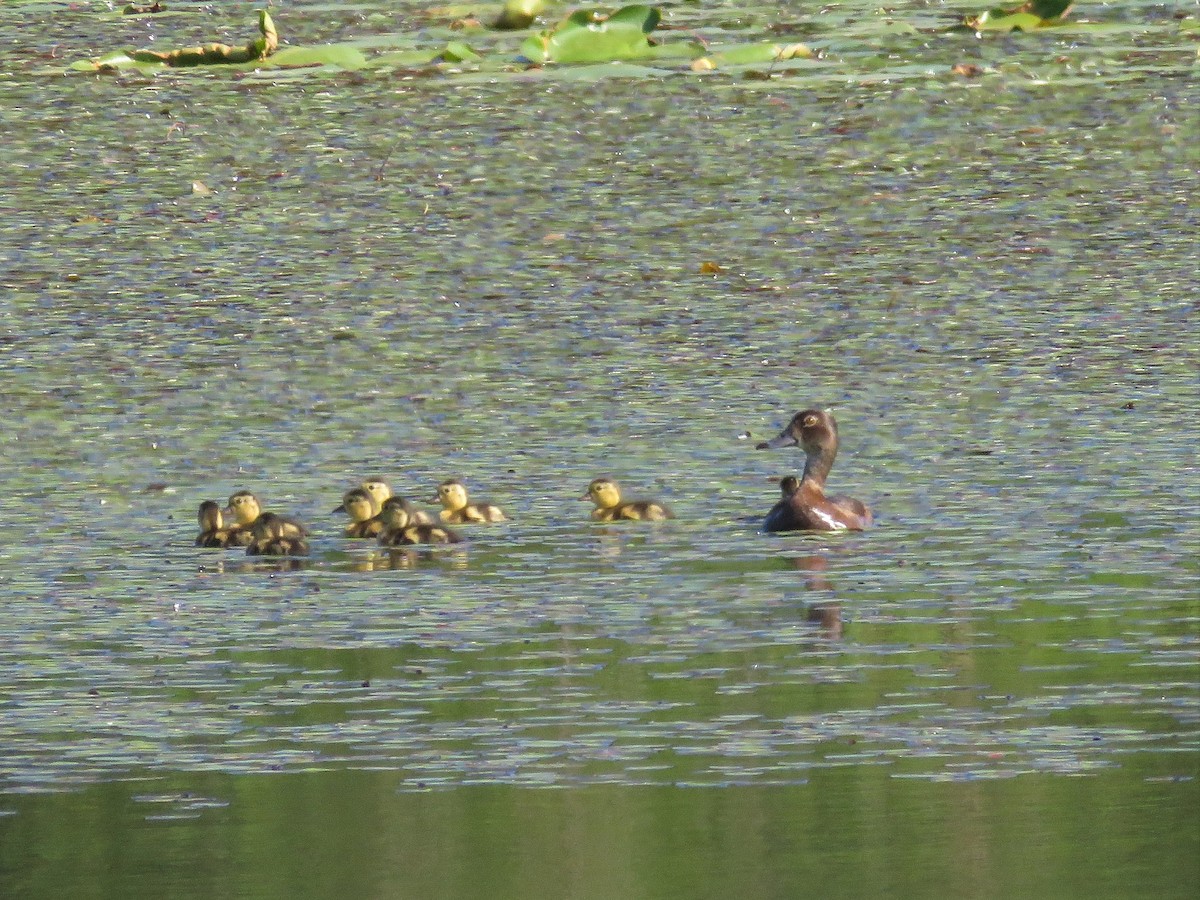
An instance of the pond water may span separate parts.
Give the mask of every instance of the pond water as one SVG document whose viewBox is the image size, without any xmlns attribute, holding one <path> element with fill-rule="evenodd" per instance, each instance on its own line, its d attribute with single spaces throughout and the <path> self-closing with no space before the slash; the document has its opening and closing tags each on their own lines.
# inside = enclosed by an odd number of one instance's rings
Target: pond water
<svg viewBox="0 0 1200 900">
<path fill-rule="evenodd" d="M 981 38 L 938 31 L 972 7 L 745 8 L 706 3 L 668 8 L 668 23 L 712 37 L 793 34 L 823 51 L 804 67 L 749 76 L 627 66 L 491 74 L 394 70 L 79 74 L 63 65 L 147 38 L 147 23 L 116 18 L 105 4 L 15 3 L 1 13 L 5 190 L 0 198 L 0 355 L 7 426 L 0 435 L 0 579 L 7 639 L 0 648 L 0 887 L 3 897 L 372 896 L 536 897 L 1191 896 L 1200 880 L 1200 481 L 1197 477 L 1196 9 L 1134 3 L 1080 8 L 1096 29 Z M 416 500 L 453 475 L 509 510 L 511 522 L 473 529 L 458 548 L 391 555 L 343 538 L 334 508 L 347 488 L 378 474 Z M 811 403 L 835 410 L 843 444 L 829 486 L 872 504 L 879 524 L 864 534 L 765 536 L 757 526 L 801 454 L 752 448 Z M 313 556 L 294 567 L 193 547 L 196 505 L 246 487 L 313 528 Z M 275 15 L 285 41 L 433 46 L 451 32 L 411 5 L 292 3 Z M 597 525 L 578 496 L 601 473 L 674 507 L 671 523 Z M 159 44 L 230 40 L 253 29 L 243 3 L 182 7 L 152 30 Z M 950 72 L 959 61 L 984 66 L 979 78 Z"/>
</svg>

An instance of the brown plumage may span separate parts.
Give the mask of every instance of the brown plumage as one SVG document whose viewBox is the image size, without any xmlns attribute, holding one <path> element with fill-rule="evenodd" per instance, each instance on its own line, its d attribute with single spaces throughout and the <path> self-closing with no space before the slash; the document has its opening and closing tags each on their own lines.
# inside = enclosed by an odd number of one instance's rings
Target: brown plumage
<svg viewBox="0 0 1200 900">
<path fill-rule="evenodd" d="M 871 526 L 873 519 L 870 509 L 858 500 L 843 496 L 826 496 L 825 482 L 835 460 L 839 444 L 836 420 L 829 412 L 810 408 L 796 414 L 781 434 L 769 441 L 758 444 L 756 449 L 770 449 L 788 446 L 799 446 L 806 453 L 806 464 L 798 485 L 789 493 L 795 478 L 781 481 L 781 491 L 785 496 L 769 511 L 762 528 L 769 532 L 792 530 L 861 530 Z"/>
<path fill-rule="evenodd" d="M 393 496 L 384 502 L 380 515 L 387 529 L 379 536 L 378 541 L 381 546 L 402 546 L 420 544 L 435 544 L 458 543 L 462 538 L 450 529 L 430 523 L 414 522 L 404 498 Z"/>
<path fill-rule="evenodd" d="M 264 512 L 256 520 L 251 527 L 252 538 L 246 550 L 248 555 L 288 556 L 308 556 L 309 548 L 304 527 L 294 520 L 269 512 Z"/>
</svg>

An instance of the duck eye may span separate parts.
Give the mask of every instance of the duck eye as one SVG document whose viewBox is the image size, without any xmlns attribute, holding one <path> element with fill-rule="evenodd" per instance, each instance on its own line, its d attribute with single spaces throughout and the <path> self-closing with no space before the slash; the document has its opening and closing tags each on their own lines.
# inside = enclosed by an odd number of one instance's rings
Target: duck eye
<svg viewBox="0 0 1200 900">
<path fill-rule="evenodd" d="M 817 423 L 817 418 L 811 415 L 806 417 L 804 421 L 804 427 L 814 427 Z"/>
</svg>

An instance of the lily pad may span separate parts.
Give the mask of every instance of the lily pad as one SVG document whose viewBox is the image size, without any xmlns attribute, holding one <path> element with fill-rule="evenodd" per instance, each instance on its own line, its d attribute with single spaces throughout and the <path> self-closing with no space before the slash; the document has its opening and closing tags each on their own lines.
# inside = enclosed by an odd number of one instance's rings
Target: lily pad
<svg viewBox="0 0 1200 900">
<path fill-rule="evenodd" d="M 539 65 L 549 62 L 572 63 L 590 63 L 647 58 L 656 56 L 656 46 L 648 37 L 661 21 L 661 14 L 657 8 L 641 5 L 625 6 L 607 17 L 596 10 L 578 10 L 553 29 L 529 37 L 521 46 L 521 56 Z"/>
<path fill-rule="evenodd" d="M 323 45 L 290 47 L 276 53 L 265 63 L 265 67 L 282 67 L 329 66 L 349 71 L 359 69 L 367 65 L 366 56 L 356 47 L 344 43 Z"/>
<path fill-rule="evenodd" d="M 803 44 L 756 43 L 732 47 L 694 60 L 691 67 L 695 71 L 706 71 L 733 66 L 758 65 L 796 59 L 813 59 L 816 55 L 812 49 Z"/>
<path fill-rule="evenodd" d="M 991 30 L 996 31 L 1029 31 L 1061 24 L 1073 5 L 1073 0 L 1031 0 L 1014 8 L 995 8 L 966 19 L 964 24 L 970 29 L 977 31 Z"/>
</svg>

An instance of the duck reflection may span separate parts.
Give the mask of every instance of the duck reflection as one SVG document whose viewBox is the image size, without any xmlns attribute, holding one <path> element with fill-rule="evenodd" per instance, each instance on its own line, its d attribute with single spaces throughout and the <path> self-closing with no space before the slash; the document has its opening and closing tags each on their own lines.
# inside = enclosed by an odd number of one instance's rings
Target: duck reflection
<svg viewBox="0 0 1200 900">
<path fill-rule="evenodd" d="M 805 603 L 805 617 L 807 622 L 817 627 L 823 636 L 831 640 L 839 640 L 843 638 L 844 628 L 840 601 L 832 599 L 825 601 L 813 601 Z M 826 554 L 809 554 L 791 558 L 792 565 L 804 575 L 804 588 L 810 591 L 833 592 L 833 585 L 826 575 L 829 563 Z"/>
</svg>

